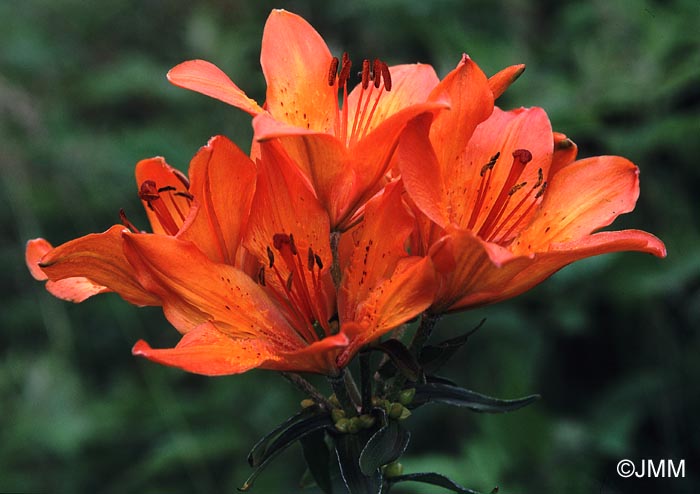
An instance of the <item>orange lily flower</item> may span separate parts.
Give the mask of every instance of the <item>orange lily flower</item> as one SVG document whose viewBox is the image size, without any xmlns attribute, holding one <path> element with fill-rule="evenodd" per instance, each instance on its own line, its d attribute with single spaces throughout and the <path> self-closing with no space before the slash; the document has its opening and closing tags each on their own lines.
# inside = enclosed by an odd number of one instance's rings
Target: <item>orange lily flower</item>
<svg viewBox="0 0 700 494">
<path fill-rule="evenodd" d="M 228 262 L 236 258 L 242 230 L 245 225 L 255 185 L 255 167 L 251 160 L 225 137 L 216 136 L 197 153 L 190 164 L 190 180 L 159 157 L 140 161 L 135 168 L 139 192 L 153 231 L 157 237 L 172 236 L 191 241 L 215 261 Z M 127 301 L 136 305 L 160 305 L 159 300 L 139 283 L 134 269 L 125 256 L 123 238 L 124 230 L 138 231 L 121 212 L 123 224 L 114 225 L 103 233 L 86 235 L 54 248 L 47 240 L 41 238 L 28 241 L 26 252 L 26 261 L 32 275 L 39 280 L 45 280 L 48 291 L 59 298 L 79 303 L 96 294 L 115 291 Z M 229 180 L 233 174 L 238 180 Z"/>
<path fill-rule="evenodd" d="M 212 375 L 239 373 L 254 367 L 277 370 L 336 374 L 360 347 L 422 312 L 432 301 L 436 283 L 432 262 L 426 258 L 408 257 L 403 246 L 411 231 L 412 219 L 404 207 L 396 187 L 370 201 L 363 221 L 344 241 L 340 264 L 343 270 L 341 290 L 337 301 L 331 270 L 333 263 L 330 245 L 330 224 L 326 213 L 299 171 L 278 143 L 262 143 L 258 171 L 258 181 L 244 244 L 250 254 L 258 260 L 257 274 L 252 277 L 233 266 L 211 261 L 190 242 L 151 235 L 125 234 L 126 253 L 137 274 L 139 282 L 160 298 L 169 321 L 185 335 L 174 348 L 154 349 L 142 340 L 135 345 L 133 353 L 166 365 L 175 366 L 191 372 Z"/>
<path fill-rule="evenodd" d="M 352 64 L 346 54 L 341 61 L 333 57 L 323 39 L 303 18 L 283 10 L 273 10 L 266 22 L 262 41 L 261 64 L 267 84 L 266 102 L 262 107 L 252 100 L 215 65 L 201 60 L 187 61 L 173 68 L 167 76 L 173 84 L 219 99 L 252 114 L 256 141 L 278 138 L 290 156 L 302 170 L 322 205 L 328 212 L 333 230 L 344 230 L 353 223 L 353 214 L 383 186 L 382 180 L 388 169 L 401 132 L 409 120 L 418 115 L 447 107 L 447 102 L 438 98 L 426 102 L 427 96 L 439 81 L 431 66 L 420 64 L 389 67 L 382 61 L 363 61 L 360 82 L 351 92 L 349 86 Z"/>
<path fill-rule="evenodd" d="M 537 107 L 506 112 L 496 108 L 488 119 L 477 126 L 489 102 L 477 102 L 467 93 L 459 94 L 455 85 L 445 89 L 452 94 L 453 108 L 437 115 L 431 125 L 430 118 L 418 117 L 408 125 L 399 147 L 398 158 L 405 187 L 418 212 L 413 251 L 430 255 L 439 271 L 440 287 L 430 312 L 441 313 L 496 302 L 521 294 L 573 261 L 604 253 L 631 250 L 666 256 L 664 244 L 653 235 L 639 230 L 597 231 L 607 226 L 620 214 L 633 210 L 639 191 L 637 167 L 625 158 L 610 156 L 595 157 L 576 161 L 576 146 L 562 134 L 553 133 L 546 113 Z M 498 97 L 501 77 L 489 81 L 480 77 L 481 92 L 491 90 Z"/>
</svg>

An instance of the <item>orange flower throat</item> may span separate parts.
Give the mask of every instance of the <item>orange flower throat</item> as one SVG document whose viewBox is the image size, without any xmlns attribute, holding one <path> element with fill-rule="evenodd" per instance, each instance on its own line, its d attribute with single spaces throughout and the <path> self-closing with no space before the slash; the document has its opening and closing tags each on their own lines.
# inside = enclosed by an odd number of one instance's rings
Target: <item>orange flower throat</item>
<svg viewBox="0 0 700 494">
<path fill-rule="evenodd" d="M 285 279 L 275 263 L 276 258 L 271 246 L 267 247 L 268 267 L 273 273 L 278 283 L 266 283 L 266 267 L 262 265 L 258 273 L 257 280 L 287 312 L 291 325 L 302 339 L 310 344 L 331 334 L 331 327 L 328 321 L 329 317 L 325 303 L 326 298 L 324 293 L 321 275 L 323 264 L 321 258 L 309 247 L 305 263 L 297 248 L 292 234 L 284 234 L 278 233 L 273 236 L 273 247 L 280 255 L 289 273 Z"/>
<path fill-rule="evenodd" d="M 331 62 L 328 74 L 328 85 L 333 86 L 337 84 L 337 89 L 342 92 L 342 104 L 338 100 L 337 107 L 339 117 L 336 121 L 335 134 L 350 147 L 368 133 L 372 119 L 382 95 L 386 91 L 391 91 L 392 85 L 390 72 L 387 64 L 376 58 L 373 63 L 367 59 L 363 60 L 361 76 L 361 82 L 357 89 L 359 92 L 351 126 L 349 121 L 348 84 L 351 72 L 352 63 L 348 55 L 344 53 L 341 60 L 334 56 Z"/>
<path fill-rule="evenodd" d="M 544 194 L 547 184 L 544 180 L 542 168 L 538 169 L 538 179 L 532 187 L 526 189 L 528 182 L 519 180 L 526 166 L 532 159 L 532 154 L 527 149 L 518 149 L 513 152 L 513 161 L 508 175 L 483 222 L 476 231 L 475 228 L 482 211 L 487 193 L 490 187 L 494 168 L 500 157 L 500 152 L 496 153 L 481 169 L 479 187 L 467 228 L 475 232 L 478 236 L 486 241 L 502 244 L 512 239 L 512 235 L 539 202 L 540 197 Z M 513 208 L 508 208 L 516 195 L 522 196 Z M 519 193 L 523 188 L 528 192 Z"/>
</svg>

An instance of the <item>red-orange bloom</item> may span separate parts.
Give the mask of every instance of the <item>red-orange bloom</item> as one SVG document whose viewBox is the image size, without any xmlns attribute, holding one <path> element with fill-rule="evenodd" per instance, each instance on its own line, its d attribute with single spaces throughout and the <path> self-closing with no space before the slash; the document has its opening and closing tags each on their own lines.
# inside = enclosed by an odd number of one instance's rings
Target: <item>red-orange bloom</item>
<svg viewBox="0 0 700 494">
<path fill-rule="evenodd" d="M 47 288 L 58 297 L 79 302 L 99 292 L 114 291 L 134 305 L 161 305 L 167 319 L 184 336 L 174 348 L 154 349 L 142 340 L 134 346 L 133 353 L 164 364 L 207 375 L 234 374 L 254 368 L 335 374 L 362 346 L 423 311 L 432 303 L 436 280 L 431 260 L 408 256 L 404 248 L 413 224 L 395 186 L 369 201 L 365 217 L 347 236 L 339 261 L 342 292 L 339 298 L 331 275 L 332 261 L 329 218 L 301 173 L 278 142 L 262 143 L 257 167 L 225 138 L 217 137 L 196 155 L 190 166 L 190 181 L 159 158 L 143 161 L 136 167 L 140 194 L 155 233 L 141 233 L 123 216 L 125 225 L 115 225 L 105 233 L 88 235 L 54 248 L 41 238 L 28 242 L 27 263 L 35 278 L 48 279 Z"/>
<path fill-rule="evenodd" d="M 161 363 L 208 375 L 238 373 L 254 367 L 269 369 L 334 374 L 345 365 L 359 348 L 421 312 L 432 303 L 436 282 L 432 263 L 426 258 L 408 257 L 403 246 L 411 230 L 411 220 L 394 188 L 369 202 L 363 222 L 350 234 L 341 255 L 342 287 L 338 301 L 331 274 L 330 226 L 327 215 L 295 166 L 276 142 L 261 145 L 261 159 L 258 163 L 258 180 L 244 245 L 258 264 L 252 277 L 235 267 L 210 261 L 190 243 L 173 238 L 129 234 L 125 236 L 127 257 L 138 273 L 139 282 L 158 296 L 171 323 L 185 335 L 174 349 L 153 349 L 141 340 L 134 348 L 134 353 Z"/>
<path fill-rule="evenodd" d="M 255 166 L 234 144 L 223 136 L 215 137 L 196 154 L 191 163 L 189 179 L 168 165 L 163 158 L 152 158 L 139 162 L 136 167 L 136 176 L 139 193 L 150 221 L 153 232 L 159 236 L 173 235 L 193 242 L 214 261 L 229 261 L 235 258 L 254 190 Z M 44 239 L 29 240 L 25 258 L 32 275 L 38 280 L 48 280 L 46 286 L 53 295 L 66 300 L 80 302 L 96 294 L 113 291 L 135 305 L 159 305 L 159 301 L 139 283 L 136 274 L 124 254 L 122 234 L 127 229 L 138 231 L 121 213 L 123 224 L 114 225 L 103 233 L 86 235 L 54 248 Z M 229 180 L 233 174 L 238 180 Z"/>
<path fill-rule="evenodd" d="M 431 124 L 430 118 L 418 117 L 408 125 L 400 145 L 398 159 L 406 189 L 419 212 L 413 250 L 431 255 L 440 273 L 440 287 L 431 311 L 438 313 L 496 302 L 518 295 L 539 283 L 564 266 L 577 260 L 604 253 L 628 250 L 642 251 L 663 257 L 666 252 L 663 243 L 651 234 L 637 230 L 599 231 L 621 214 L 633 210 L 639 191 L 637 167 L 624 158 L 612 156 L 595 157 L 576 161 L 576 146 L 562 134 L 553 133 L 547 115 L 540 108 L 522 109 L 506 112 L 496 108 L 486 121 L 479 123 L 493 100 L 474 98 L 473 92 L 500 94 L 499 80 L 510 80 L 506 73 L 488 82 L 483 75 L 473 77 L 471 93 L 460 92 L 458 85 L 447 83 L 445 89 L 452 97 L 452 109 L 441 112 Z M 447 80 L 453 79 L 467 65 L 480 74 L 474 63 L 465 59 Z"/>
<path fill-rule="evenodd" d="M 427 103 L 426 98 L 439 81 L 432 67 L 420 64 L 389 67 L 382 61 L 364 61 L 361 69 L 351 69 L 352 64 L 345 54 L 341 61 L 333 57 L 320 35 L 301 17 L 282 10 L 274 10 L 267 20 L 262 41 L 261 63 L 267 84 L 266 102 L 262 107 L 252 100 L 219 69 L 209 62 L 198 60 L 183 62 L 168 73 L 169 80 L 176 85 L 214 97 L 239 108 L 254 116 L 255 137 L 259 142 L 278 137 L 289 155 L 301 169 L 330 217 L 332 229 L 345 229 L 351 223 L 353 214 L 380 189 L 398 141 L 399 136 L 407 121 L 420 114 L 448 106 L 446 101 L 436 98 Z M 349 91 L 351 73 L 359 71 L 362 78 L 353 91 Z"/>
</svg>

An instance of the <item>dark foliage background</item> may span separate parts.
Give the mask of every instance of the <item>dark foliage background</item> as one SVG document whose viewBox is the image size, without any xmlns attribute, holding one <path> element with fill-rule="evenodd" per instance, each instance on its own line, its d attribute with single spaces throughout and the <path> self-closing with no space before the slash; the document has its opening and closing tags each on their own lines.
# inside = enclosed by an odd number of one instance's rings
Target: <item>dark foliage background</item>
<svg viewBox="0 0 700 494">
<path fill-rule="evenodd" d="M 698 219 L 700 180 L 700 3 L 696 0 L 543 1 L 507 0 L 370 0 L 321 2 L 112 0 L 90 3 L 77 0 L 0 1 L 0 257 L 0 492 L 179 493 L 235 492 L 249 472 L 244 456 L 257 437 L 296 410 L 300 395 L 275 374 L 261 372 L 212 380 L 131 358 L 130 347 L 139 338 L 170 346 L 178 338 L 157 309 L 135 309 L 112 294 L 75 306 L 52 298 L 29 275 L 22 260 L 25 240 L 42 235 L 56 244 L 116 223 L 121 206 L 135 223 L 145 225 L 132 173 L 137 160 L 159 154 L 184 171 L 192 155 L 211 135 L 223 133 L 247 149 L 251 135 L 248 116 L 217 101 L 170 86 L 163 77 L 170 67 L 190 57 L 213 60 L 256 100 L 264 100 L 264 84 L 257 60 L 264 21 L 271 7 L 283 7 L 304 15 L 325 37 L 335 52 L 349 51 L 355 59 L 378 56 L 392 63 L 428 61 L 443 75 L 467 52 L 490 74 L 507 65 L 524 62 L 529 69 L 499 102 L 502 107 L 542 105 L 556 127 L 579 143 L 581 157 L 609 153 L 630 157 L 641 169 L 642 193 L 635 213 L 619 219 L 615 227 L 637 227 L 657 233 L 668 245 L 669 257 L 663 261 L 639 254 L 609 255 L 573 265 L 529 293 L 509 302 L 443 319 L 436 336 L 448 338 L 489 319 L 444 374 L 473 389 L 506 398 L 540 392 L 543 400 L 512 415 L 488 416 L 430 406 L 411 417 L 414 439 L 405 461 L 407 471 L 438 470 L 473 488 L 486 491 L 499 484 L 503 493 L 626 494 L 635 492 L 694 493 L 700 491 L 700 341 L 700 231 Z M 621 458 L 686 460 L 685 479 L 622 480 L 614 471 Z M 256 492 L 289 492 L 304 470 L 297 449 L 287 453 L 260 478 Z"/>
</svg>

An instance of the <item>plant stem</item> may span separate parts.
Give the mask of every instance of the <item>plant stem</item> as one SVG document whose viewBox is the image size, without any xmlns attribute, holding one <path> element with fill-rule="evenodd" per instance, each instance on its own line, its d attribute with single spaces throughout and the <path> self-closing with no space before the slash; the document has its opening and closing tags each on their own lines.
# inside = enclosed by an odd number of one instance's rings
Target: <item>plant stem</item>
<svg viewBox="0 0 700 494">
<path fill-rule="evenodd" d="M 357 407 L 348 391 L 346 373 L 347 375 L 347 370 L 343 368 L 337 376 L 328 376 L 328 379 L 342 408 L 346 413 L 348 417 L 357 416 Z"/>
<path fill-rule="evenodd" d="M 282 376 L 295 386 L 298 389 L 307 395 L 317 403 L 324 409 L 329 410 L 333 408 L 331 404 L 326 397 L 321 394 L 311 383 L 298 374 L 289 372 L 281 372 Z"/>
<path fill-rule="evenodd" d="M 429 338 L 435 326 L 442 315 L 431 314 L 426 312 L 422 314 L 421 321 L 411 342 L 409 349 L 417 359 L 418 358 L 423 347 Z"/>
<path fill-rule="evenodd" d="M 370 411 L 372 404 L 371 400 L 372 396 L 372 379 L 370 365 L 371 352 L 367 351 L 361 351 L 359 355 L 360 371 L 361 402 L 362 406 L 361 413 L 367 413 Z"/>
</svg>

